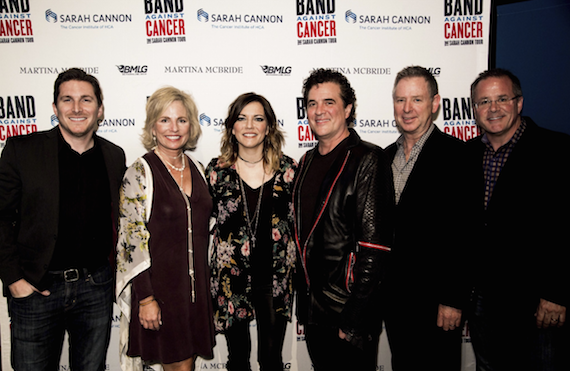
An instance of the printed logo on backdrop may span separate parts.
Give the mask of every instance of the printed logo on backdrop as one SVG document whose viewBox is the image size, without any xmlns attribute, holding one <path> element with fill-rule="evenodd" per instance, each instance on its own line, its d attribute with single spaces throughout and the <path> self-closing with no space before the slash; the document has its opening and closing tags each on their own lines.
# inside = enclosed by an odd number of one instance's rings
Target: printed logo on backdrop
<svg viewBox="0 0 570 371">
<path fill-rule="evenodd" d="M 398 132 L 395 119 L 393 117 L 375 118 L 356 118 L 354 125 L 354 129 L 361 134 L 369 136 L 370 135 L 398 134 Z"/>
<path fill-rule="evenodd" d="M 332 70 L 339 72 L 345 75 L 391 75 L 391 67 L 382 67 L 376 66 L 378 67 L 366 66 L 359 66 L 357 67 L 326 67 Z M 313 71 L 317 69 L 315 68 Z"/>
<path fill-rule="evenodd" d="M 207 127 L 211 126 L 211 121 L 210 117 L 203 113 L 199 115 L 199 122 L 201 126 Z"/>
<path fill-rule="evenodd" d="M 147 44 L 163 43 L 186 42 L 185 16 L 183 0 L 144 0 L 146 34 L 147 40 Z"/>
<path fill-rule="evenodd" d="M 195 65 L 189 66 L 187 65 L 183 66 L 171 66 L 164 66 L 164 73 L 169 74 L 244 74 L 244 69 L 240 66 L 203 66 Z"/>
<path fill-rule="evenodd" d="M 423 27 L 431 24 L 431 17 L 428 15 L 404 15 L 382 14 L 356 14 L 350 9 L 345 12 L 345 21 L 350 24 L 354 24 L 358 25 L 359 29 L 363 31 L 410 31 L 416 27 Z"/>
<path fill-rule="evenodd" d="M 73 67 L 74 66 L 68 67 L 20 67 L 20 74 L 42 75 L 44 74 L 49 75 L 49 74 L 53 75 L 57 75 Z M 77 67 L 89 74 L 95 75 L 99 74 L 99 67 Z"/>
<path fill-rule="evenodd" d="M 110 117 L 112 118 L 105 117 L 103 121 L 99 123 L 99 129 L 96 131 L 99 133 L 109 133 L 107 134 L 120 133 L 118 132 L 124 133 L 124 129 L 136 128 L 136 121 L 134 118 L 116 117 Z"/>
<path fill-rule="evenodd" d="M 483 0 L 444 0 L 444 46 L 484 45 L 483 24 Z"/>
<path fill-rule="evenodd" d="M 201 113 L 199 116 L 199 121 L 200 125 L 204 128 L 210 128 L 215 132 L 220 132 L 223 130 L 224 120 L 223 118 L 216 118 L 212 119 L 210 116 L 205 113 Z"/>
<path fill-rule="evenodd" d="M 146 65 L 118 65 L 116 66 L 118 70 L 123 76 L 132 75 L 146 75 L 148 70 L 148 66 Z"/>
<path fill-rule="evenodd" d="M 335 0 L 295 0 L 296 4 L 296 13 L 298 45 L 327 44 L 333 44 L 337 42 L 336 18 L 335 7 Z"/>
<path fill-rule="evenodd" d="M 308 149 L 312 148 L 317 145 L 317 140 L 311 130 L 308 122 L 306 109 L 304 103 L 304 99 L 301 97 L 296 98 L 297 116 L 297 132 L 298 148 L 304 148 Z M 303 340 L 304 338 L 304 332 L 303 334 Z"/>
<path fill-rule="evenodd" d="M 96 13 L 92 14 L 84 13 L 59 13 L 52 9 L 47 9 L 45 12 L 45 18 L 46 22 L 54 24 L 59 24 L 60 28 L 64 30 L 74 31 L 79 30 L 90 30 L 113 29 L 119 25 L 133 22 L 132 21 L 132 14 L 106 14 Z"/>
<path fill-rule="evenodd" d="M 224 130 L 224 126 L 225 120 L 224 118 L 212 118 L 204 112 L 199 115 L 199 124 L 204 128 L 211 128 L 215 132 L 220 132 Z M 277 123 L 280 127 L 284 127 L 284 121 L 279 119 L 278 118 Z"/>
<path fill-rule="evenodd" d="M 99 123 L 99 127 L 97 131 L 99 134 L 103 133 L 110 134 L 114 133 L 118 133 L 121 128 L 126 127 L 136 127 L 136 122 L 134 118 L 109 118 L 105 117 L 103 121 Z M 50 116 L 50 120 L 52 127 L 54 127 L 59 124 L 59 120 L 55 114 Z"/>
<path fill-rule="evenodd" d="M 255 14 L 247 13 L 243 14 L 221 13 L 208 12 L 202 8 L 197 10 L 197 20 L 204 24 L 209 24 L 213 29 L 228 30 L 240 29 L 247 30 L 264 30 L 266 26 L 274 25 L 283 23 L 283 15 L 279 14 Z"/>
<path fill-rule="evenodd" d="M 0 0 L 0 44 L 9 43 L 29 43 L 34 42 L 33 33 L 33 26 L 31 18 L 29 0 Z"/>
<path fill-rule="evenodd" d="M 462 343 L 471 343 L 472 341 L 470 335 L 470 331 L 469 324 L 470 323 L 466 322 L 462 330 Z"/>
<path fill-rule="evenodd" d="M 4 147 L 6 139 L 13 136 L 29 134 L 37 131 L 36 107 L 34 95 L 22 95 L 20 96 L 0 96 L 0 148 Z"/>
<path fill-rule="evenodd" d="M 305 341 L 305 332 L 304 327 L 299 321 L 295 321 L 296 325 L 296 338 L 298 342 L 301 342 Z"/>
<path fill-rule="evenodd" d="M 480 129 L 476 124 L 471 107 L 471 99 L 468 97 L 442 98 L 441 107 L 441 111 L 443 118 L 443 131 L 455 137 L 465 141 L 476 137 L 482 133 Z"/>
<path fill-rule="evenodd" d="M 441 72 L 441 67 L 424 67 L 435 77 L 439 77 Z"/>
<path fill-rule="evenodd" d="M 292 67 L 290 66 L 280 66 L 260 65 L 261 69 L 266 76 L 290 76 L 292 71 Z"/>
</svg>

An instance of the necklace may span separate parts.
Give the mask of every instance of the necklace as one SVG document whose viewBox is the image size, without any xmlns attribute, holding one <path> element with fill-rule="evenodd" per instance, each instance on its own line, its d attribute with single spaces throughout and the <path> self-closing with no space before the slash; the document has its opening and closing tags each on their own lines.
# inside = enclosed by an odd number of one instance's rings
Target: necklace
<svg viewBox="0 0 570 371">
<path fill-rule="evenodd" d="M 251 164 L 256 164 L 262 161 L 263 159 L 263 155 L 259 160 L 255 161 L 250 161 L 246 160 L 243 158 L 238 154 L 239 159 L 240 159 L 245 162 Z"/>
<path fill-rule="evenodd" d="M 260 213 L 260 209 L 261 203 L 264 187 L 265 171 L 263 169 L 263 175 L 256 207 L 253 217 L 254 221 L 253 226 L 249 213 L 249 209 L 243 181 L 240 175 L 238 174 L 243 201 L 245 214 L 246 214 L 246 219 L 248 230 L 252 243 L 251 250 L 255 249 L 257 231 Z"/>
<path fill-rule="evenodd" d="M 177 171 L 182 172 L 185 170 L 185 162 L 183 156 L 182 159 L 182 167 L 178 168 L 179 167 L 176 167 L 162 156 L 156 148 L 155 151 L 160 158 L 168 165 L 173 169 Z M 181 157 L 182 153 L 181 151 L 181 154 L 177 156 L 171 158 L 175 159 L 176 158 Z"/>
<path fill-rule="evenodd" d="M 169 173 L 173 179 L 174 179 L 178 186 L 181 192 L 185 192 L 183 191 L 184 179 L 184 171 L 186 166 L 185 161 L 185 157 L 186 156 L 182 157 L 182 167 L 178 168 L 173 165 L 161 156 L 161 155 L 158 150 L 155 149 L 155 152 L 160 159 L 175 170 L 180 172 L 180 183 L 177 182 L 172 173 L 170 169 L 167 166 L 166 168 Z"/>
<path fill-rule="evenodd" d="M 182 150 L 177 156 L 169 156 L 165 154 L 162 154 L 165 156 L 169 158 L 174 160 L 178 158 L 181 158 L 183 154 Z"/>
</svg>

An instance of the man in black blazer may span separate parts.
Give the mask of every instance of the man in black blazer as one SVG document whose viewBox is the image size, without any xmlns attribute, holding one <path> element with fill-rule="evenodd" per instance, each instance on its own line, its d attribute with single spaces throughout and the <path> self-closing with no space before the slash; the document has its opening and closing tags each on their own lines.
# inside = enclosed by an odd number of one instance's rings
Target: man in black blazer
<svg viewBox="0 0 570 371">
<path fill-rule="evenodd" d="M 413 66 L 401 70 L 396 77 L 393 92 L 394 116 L 401 135 L 396 142 L 385 149 L 392 169 L 396 206 L 394 244 L 384 288 L 385 323 L 392 356 L 392 367 L 394 371 L 439 370 L 461 370 L 461 338 L 462 310 L 468 302 L 470 290 L 462 272 L 464 255 L 468 250 L 469 203 L 465 195 L 468 185 L 463 163 L 465 152 L 465 143 L 442 132 L 434 125 L 433 120 L 439 109 L 440 99 L 436 80 L 426 68 Z"/>
<path fill-rule="evenodd" d="M 113 302 L 114 273 L 109 260 L 114 254 L 115 227 L 117 223 L 119 189 L 125 168 L 125 155 L 121 148 L 94 134 L 103 115 L 102 93 L 97 79 L 79 69 L 69 69 L 58 76 L 55 83 L 53 108 L 60 124 L 52 130 L 7 139 L 0 161 L 0 275 L 8 301 L 11 320 L 12 367 L 16 370 L 52 370 L 58 368 L 65 331 L 70 335 L 70 366 L 77 370 L 104 370 L 109 341 Z"/>
<path fill-rule="evenodd" d="M 569 245 L 568 233 L 570 201 L 570 136 L 539 127 L 528 117 L 522 117 L 523 95 L 519 79 L 509 71 L 502 69 L 491 69 L 480 74 L 471 87 L 471 95 L 476 121 L 486 133 L 466 143 L 472 159 L 470 169 L 476 175 L 478 210 L 478 220 L 474 228 L 480 240 L 475 258 L 473 314 L 468 318 L 478 370 L 569 370 L 570 340 L 568 326 L 565 322 L 570 301 L 570 286 L 567 252 Z"/>
</svg>

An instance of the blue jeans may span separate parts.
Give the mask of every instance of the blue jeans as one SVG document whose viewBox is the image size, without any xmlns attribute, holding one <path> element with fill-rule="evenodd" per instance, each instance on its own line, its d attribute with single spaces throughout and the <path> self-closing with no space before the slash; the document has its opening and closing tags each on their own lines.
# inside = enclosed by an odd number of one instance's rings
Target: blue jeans
<svg viewBox="0 0 570 371">
<path fill-rule="evenodd" d="M 470 335 L 476 358 L 477 371 L 501 371 L 506 370 L 529 371 L 565 371 L 570 370 L 570 362 L 568 352 L 570 345 L 569 331 L 566 324 L 561 328 L 538 329 L 534 315 L 535 305 L 527 306 L 526 310 L 523 306 L 513 302 L 509 305 L 490 299 L 484 295 L 479 294 L 474 297 L 472 314 L 469 318 Z"/>
<path fill-rule="evenodd" d="M 74 282 L 55 281 L 49 289 L 51 294 L 47 297 L 35 292 L 26 298 L 9 298 L 9 310 L 11 318 L 11 334 L 12 366 L 15 371 L 23 371 L 58 370 L 65 332 L 69 334 L 69 364 L 74 371 L 104 371 L 107 350 L 109 343 L 113 304 L 113 290 L 114 282 L 112 269 L 108 265 Z"/>
</svg>

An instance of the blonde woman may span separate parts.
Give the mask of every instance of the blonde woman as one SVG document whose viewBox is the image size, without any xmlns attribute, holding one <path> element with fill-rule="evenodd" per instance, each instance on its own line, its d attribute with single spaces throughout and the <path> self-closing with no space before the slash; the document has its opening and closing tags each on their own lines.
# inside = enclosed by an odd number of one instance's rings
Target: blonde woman
<svg viewBox="0 0 570 371">
<path fill-rule="evenodd" d="M 157 90 L 149 99 L 146 108 L 147 115 L 142 141 L 149 152 L 134 162 L 125 174 L 121 194 L 121 209 L 117 264 L 117 283 L 118 303 L 122 310 L 121 337 L 121 360 L 124 370 L 141 361 L 162 364 L 164 370 L 193 370 L 196 356 L 211 358 L 214 341 L 211 300 L 209 294 L 209 271 L 207 260 L 209 230 L 208 225 L 212 204 L 201 166 L 183 151 L 194 149 L 201 132 L 194 103 L 189 95 L 171 86 Z"/>
</svg>

